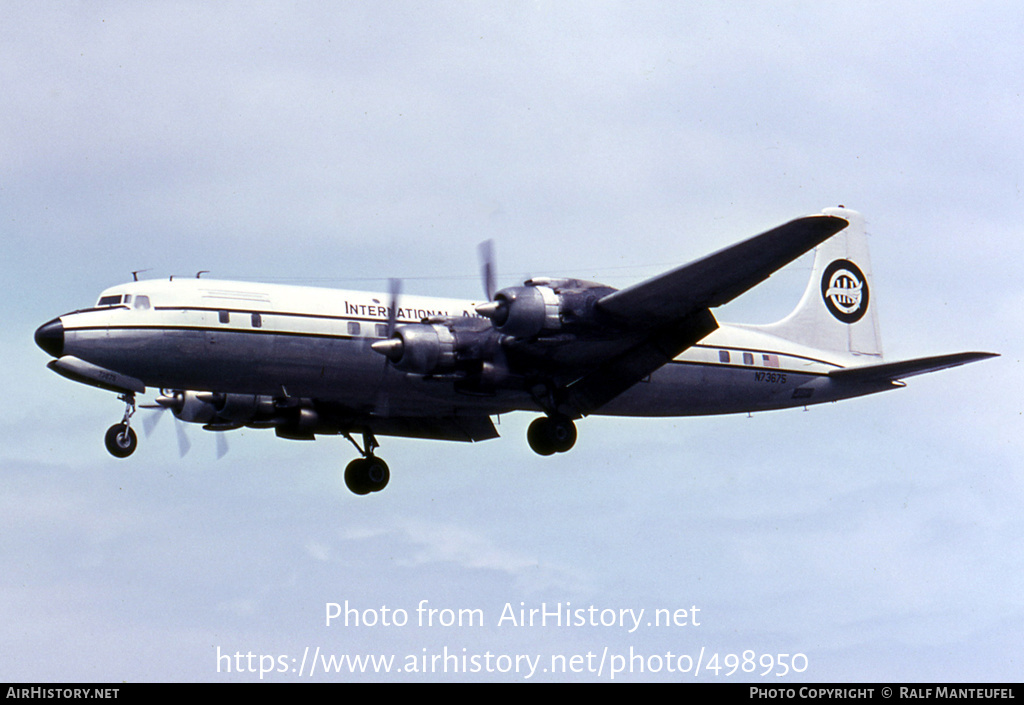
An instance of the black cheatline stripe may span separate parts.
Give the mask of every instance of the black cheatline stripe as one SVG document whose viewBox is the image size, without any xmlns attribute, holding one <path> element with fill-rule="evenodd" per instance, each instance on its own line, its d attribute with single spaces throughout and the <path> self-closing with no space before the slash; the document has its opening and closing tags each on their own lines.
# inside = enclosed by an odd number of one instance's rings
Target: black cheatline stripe
<svg viewBox="0 0 1024 705">
<path fill-rule="evenodd" d="M 772 372 L 778 374 L 788 374 L 810 376 L 828 376 L 829 372 L 818 372 L 785 368 L 776 368 L 752 365 L 746 365 L 731 363 L 712 362 L 688 360 L 672 360 L 665 364 L 670 365 L 708 366 L 709 367 L 724 368 L 732 370 Z M 831 365 L 834 363 L 823 363 Z"/>
<path fill-rule="evenodd" d="M 695 344 L 692 348 L 700 348 L 710 350 L 725 350 L 739 352 L 747 352 L 755 354 L 771 354 L 804 360 L 834 367 L 838 369 L 844 368 L 840 365 L 829 361 L 781 351 L 739 347 L 731 346 L 716 346 L 705 344 Z M 716 363 L 719 364 L 727 364 L 725 363 Z"/>
</svg>

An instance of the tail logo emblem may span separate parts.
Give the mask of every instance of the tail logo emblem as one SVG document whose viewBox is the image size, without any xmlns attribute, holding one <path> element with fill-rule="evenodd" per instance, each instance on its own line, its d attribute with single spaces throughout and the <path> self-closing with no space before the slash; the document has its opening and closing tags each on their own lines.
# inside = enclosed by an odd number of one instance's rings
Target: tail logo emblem
<svg viewBox="0 0 1024 705">
<path fill-rule="evenodd" d="M 829 311 L 841 322 L 849 324 L 855 323 L 863 317 L 868 307 L 869 289 L 864 275 L 857 265 L 847 259 L 834 260 L 826 269 L 821 280 L 821 289 L 824 302 Z"/>
</svg>

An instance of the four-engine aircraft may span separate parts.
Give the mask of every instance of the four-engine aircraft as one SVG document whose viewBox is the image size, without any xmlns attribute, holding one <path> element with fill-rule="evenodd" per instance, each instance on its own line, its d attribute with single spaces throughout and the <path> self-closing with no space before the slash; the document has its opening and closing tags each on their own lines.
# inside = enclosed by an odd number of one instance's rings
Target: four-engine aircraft
<svg viewBox="0 0 1024 705">
<path fill-rule="evenodd" d="M 156 408 L 170 409 L 177 418 L 219 433 L 241 427 L 272 428 L 282 438 L 308 440 L 322 434 L 344 435 L 361 454 L 345 470 L 346 485 L 358 495 L 379 491 L 389 482 L 389 467 L 376 454 L 379 435 L 480 442 L 498 436 L 491 417 L 518 410 L 543 413 L 528 428 L 528 445 L 541 456 L 569 451 L 577 440 L 576 421 L 591 414 L 653 417 L 719 414 L 808 406 L 902 387 L 904 378 L 992 357 L 991 353 L 967 352 L 893 362 L 884 362 L 863 218 L 841 206 L 795 220 L 623 290 L 579 279 L 536 278 L 496 292 L 489 248 L 482 248 L 486 301 L 475 302 L 401 295 L 397 280 L 385 294 L 319 288 L 185 278 L 135 281 L 104 290 L 95 305 L 51 319 L 35 332 L 36 343 L 54 358 L 47 366 L 67 378 L 117 393 L 125 405 L 124 417 L 106 432 L 106 448 L 117 458 L 131 455 L 139 442 L 131 423 L 138 395 L 157 387 Z M 816 248 L 810 282 L 793 313 L 770 325 L 720 325 L 712 313 L 812 248 Z"/>
</svg>

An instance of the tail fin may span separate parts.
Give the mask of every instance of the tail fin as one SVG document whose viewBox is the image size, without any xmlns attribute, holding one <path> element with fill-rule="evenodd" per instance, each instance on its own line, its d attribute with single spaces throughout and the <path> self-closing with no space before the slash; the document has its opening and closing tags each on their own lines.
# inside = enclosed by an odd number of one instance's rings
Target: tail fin
<svg viewBox="0 0 1024 705">
<path fill-rule="evenodd" d="M 785 318 L 773 324 L 749 327 L 787 340 L 818 349 L 860 356 L 882 357 L 882 346 L 877 314 L 877 300 L 872 285 L 872 276 L 863 216 L 855 211 L 840 207 L 824 209 L 824 214 L 845 218 L 850 224 L 816 248 L 810 281 L 797 307 Z"/>
</svg>

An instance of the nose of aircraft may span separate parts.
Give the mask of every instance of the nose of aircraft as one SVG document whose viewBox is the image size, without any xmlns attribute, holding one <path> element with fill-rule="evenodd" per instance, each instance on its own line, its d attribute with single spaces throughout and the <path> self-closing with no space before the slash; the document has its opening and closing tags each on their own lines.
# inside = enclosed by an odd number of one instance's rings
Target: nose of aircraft
<svg viewBox="0 0 1024 705">
<path fill-rule="evenodd" d="M 37 345 L 53 357 L 59 357 L 63 354 L 64 340 L 64 329 L 59 318 L 51 321 L 39 327 L 35 333 L 35 341 Z"/>
</svg>

